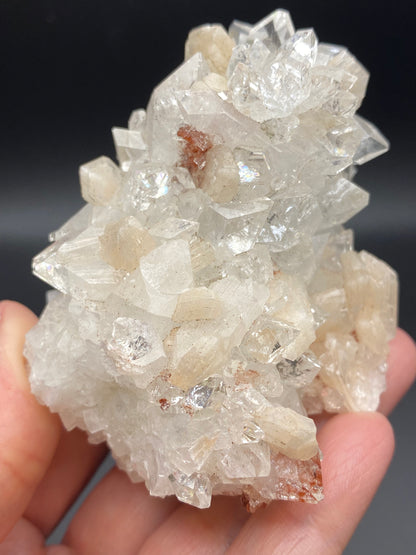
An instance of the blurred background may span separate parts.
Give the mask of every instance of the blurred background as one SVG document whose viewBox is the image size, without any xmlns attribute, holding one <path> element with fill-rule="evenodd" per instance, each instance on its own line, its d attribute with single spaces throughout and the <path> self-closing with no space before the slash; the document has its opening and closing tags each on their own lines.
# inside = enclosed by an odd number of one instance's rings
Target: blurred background
<svg viewBox="0 0 416 555">
<path fill-rule="evenodd" d="M 26 304 L 39 314 L 43 306 L 46 286 L 30 275 L 31 257 L 46 246 L 48 233 L 58 227 L 82 205 L 78 181 L 78 165 L 103 154 L 115 158 L 110 130 L 113 125 L 125 126 L 131 110 L 145 106 L 153 87 L 182 61 L 184 41 L 190 28 L 203 23 L 221 22 L 226 26 L 235 18 L 253 23 L 278 7 L 289 9 L 297 28 L 313 27 L 321 41 L 346 45 L 371 72 L 368 94 L 360 113 L 378 125 L 391 142 L 391 152 L 361 168 L 356 181 L 372 194 L 370 206 L 350 222 L 356 233 L 356 248 L 368 250 L 391 264 L 399 273 L 401 282 L 400 325 L 416 337 L 415 295 L 416 269 L 415 118 L 416 94 L 414 32 L 416 5 L 412 1 L 398 0 L 387 8 L 375 1 L 285 0 L 283 4 L 266 0 L 245 3 L 219 0 L 202 1 L 76 0 L 69 2 L 54 0 L 1 0 L 0 5 L 1 82 L 0 186 L 0 297 L 14 299 Z M 391 417 L 397 439 L 396 455 L 386 478 L 368 512 L 346 550 L 346 554 L 369 554 L 414 553 L 414 527 L 416 488 L 414 468 L 416 445 L 414 429 L 416 392 L 414 387 Z"/>
</svg>

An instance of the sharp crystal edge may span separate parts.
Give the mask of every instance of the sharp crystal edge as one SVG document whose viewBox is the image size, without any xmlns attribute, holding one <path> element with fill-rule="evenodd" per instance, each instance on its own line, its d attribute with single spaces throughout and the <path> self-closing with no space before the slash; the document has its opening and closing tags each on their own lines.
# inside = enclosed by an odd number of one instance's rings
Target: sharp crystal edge
<svg viewBox="0 0 416 555">
<path fill-rule="evenodd" d="M 249 511 L 276 499 L 317 503 L 323 496 L 319 448 L 312 414 L 375 410 L 385 386 L 386 356 L 397 325 L 397 275 L 388 265 L 366 252 L 354 252 L 352 231 L 343 227 L 346 221 L 368 204 L 369 194 L 354 182 L 355 167 L 387 151 L 388 143 L 375 126 L 356 114 L 365 93 L 369 74 L 346 48 L 319 42 L 313 29 L 295 30 L 288 11 L 277 10 L 253 26 L 236 20 L 227 32 L 221 25 L 204 25 L 191 31 L 185 46 L 185 62 L 155 88 L 146 110 L 134 110 L 126 128 L 113 128 L 118 165 L 104 155 L 80 167 L 81 191 L 87 205 L 50 237 L 52 244 L 33 260 L 33 273 L 54 287 L 38 325 L 28 333 L 25 352 L 30 368 L 30 385 L 38 400 L 57 412 L 68 430 L 78 427 L 88 432 L 91 443 L 107 442 L 119 466 L 135 481 L 143 481 L 154 496 L 176 495 L 179 500 L 203 508 L 210 506 L 212 494 L 240 495 Z"/>
</svg>

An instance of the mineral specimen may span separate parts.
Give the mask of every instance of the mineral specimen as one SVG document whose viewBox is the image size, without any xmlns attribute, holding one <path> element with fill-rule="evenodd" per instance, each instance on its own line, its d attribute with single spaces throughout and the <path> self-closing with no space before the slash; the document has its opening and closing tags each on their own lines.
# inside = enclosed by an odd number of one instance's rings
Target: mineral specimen
<svg viewBox="0 0 416 555">
<path fill-rule="evenodd" d="M 323 497 L 317 432 L 311 415 L 322 412 L 375 410 L 384 387 L 388 344 L 396 329 L 397 279 L 394 271 L 369 253 L 353 251 L 353 234 L 342 225 L 368 203 L 368 194 L 352 180 L 359 165 L 386 151 L 389 145 L 377 129 L 355 113 L 364 96 L 369 73 L 344 47 L 318 42 L 313 29 L 295 31 L 288 12 L 279 9 L 254 26 L 235 21 L 228 32 L 220 25 L 206 25 L 191 31 L 185 47 L 185 62 L 154 90 L 147 109 L 133 112 L 127 129 L 115 128 L 113 133 L 119 166 L 103 156 L 80 167 L 81 190 L 87 205 L 49 238 L 54 243 L 33 260 L 34 273 L 57 289 L 48 295 L 48 303 L 38 325 L 28 334 L 26 348 L 32 390 L 38 399 L 60 415 L 66 427 L 86 429 L 92 443 L 107 442 L 119 466 L 135 481 L 144 481 L 152 496 L 176 495 L 180 500 L 202 508 L 209 506 L 212 494 L 240 495 L 250 511 L 276 498 L 316 503 Z"/>
</svg>

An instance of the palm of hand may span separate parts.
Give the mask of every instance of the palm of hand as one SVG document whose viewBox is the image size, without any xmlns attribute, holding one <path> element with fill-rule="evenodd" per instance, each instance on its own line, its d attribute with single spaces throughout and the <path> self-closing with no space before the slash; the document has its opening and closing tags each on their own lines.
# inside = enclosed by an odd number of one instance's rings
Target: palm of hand
<svg viewBox="0 0 416 555">
<path fill-rule="evenodd" d="M 391 345 L 387 390 L 383 396 L 379 412 L 375 414 L 345 414 L 332 417 L 320 423 L 318 438 L 324 456 L 323 467 L 325 500 L 317 505 L 305 505 L 287 502 L 276 502 L 250 516 L 237 498 L 215 497 L 210 509 L 200 510 L 180 503 L 174 498 L 161 499 L 150 497 L 143 484 L 132 484 L 124 473 L 117 469 L 112 469 L 88 497 L 71 523 L 62 545 L 45 547 L 45 539 L 60 520 L 106 454 L 105 446 L 90 446 L 84 433 L 77 430 L 70 433 L 63 431 L 58 419 L 38 404 L 29 391 L 22 355 L 24 336 L 36 320 L 32 313 L 17 303 L 3 302 L 0 308 L 0 555 L 45 553 L 49 555 L 83 554 L 193 554 L 248 553 L 336 554 L 341 553 L 370 502 L 388 467 L 394 448 L 394 436 L 385 415 L 391 411 L 412 383 L 416 367 L 416 350 L 412 341 L 405 333 L 399 330 Z"/>
</svg>

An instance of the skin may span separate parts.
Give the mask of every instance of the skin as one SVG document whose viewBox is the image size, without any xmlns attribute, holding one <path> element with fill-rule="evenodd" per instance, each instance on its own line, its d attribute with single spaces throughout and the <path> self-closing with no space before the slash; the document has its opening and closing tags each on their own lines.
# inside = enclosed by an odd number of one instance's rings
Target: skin
<svg viewBox="0 0 416 555">
<path fill-rule="evenodd" d="M 237 498 L 215 496 L 210 509 L 201 510 L 182 504 L 171 498 L 161 499 L 150 497 L 142 484 L 132 484 L 124 473 L 116 469 L 111 470 L 88 497 L 72 521 L 61 545 L 45 547 L 45 540 L 76 498 L 106 454 L 106 447 L 89 445 L 84 433 L 77 430 L 68 433 L 62 429 L 59 419 L 37 403 L 30 392 L 22 353 L 25 334 L 36 322 L 36 318 L 25 306 L 5 300 L 0 307 L 0 555 L 47 555 L 165 554 L 283 554 L 341 554 L 370 503 L 389 465 L 394 449 L 394 434 L 386 417 L 413 383 L 416 370 L 416 348 L 411 338 L 400 329 L 391 344 L 386 392 L 382 396 L 379 412 L 335 415 L 319 424 L 318 440 L 324 456 L 323 463 L 325 498 L 318 506 L 278 501 L 250 516 Z"/>
</svg>

